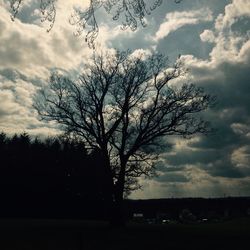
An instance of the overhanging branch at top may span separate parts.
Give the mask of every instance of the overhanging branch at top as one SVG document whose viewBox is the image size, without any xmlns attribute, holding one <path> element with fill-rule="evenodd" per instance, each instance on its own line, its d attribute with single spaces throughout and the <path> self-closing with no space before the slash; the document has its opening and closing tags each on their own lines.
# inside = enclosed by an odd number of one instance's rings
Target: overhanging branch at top
<svg viewBox="0 0 250 250">
<path fill-rule="evenodd" d="M 75 9 L 73 14 L 71 15 L 70 22 L 72 25 L 76 26 L 76 30 L 75 35 L 80 36 L 85 32 L 85 40 L 90 48 L 94 48 L 96 39 L 99 33 L 99 28 L 98 23 L 96 19 L 96 11 L 102 7 L 107 13 L 111 15 L 112 19 L 115 21 L 120 19 L 122 24 L 121 28 L 124 30 L 129 28 L 133 31 L 135 31 L 140 23 L 144 28 L 146 25 L 145 17 L 162 4 L 163 0 L 156 0 L 152 1 L 151 5 L 146 4 L 146 1 L 142 0 L 90 0 L 88 8 L 82 10 L 80 9 Z M 41 20 L 43 22 L 48 22 L 49 26 L 47 29 L 48 33 L 52 29 L 55 22 L 56 16 L 56 2 L 59 0 L 40 0 L 40 9 L 42 17 Z M 11 15 L 11 19 L 14 21 L 18 13 L 21 6 L 25 0 L 10 0 Z M 174 0 L 175 4 L 180 2 L 183 0 Z"/>
</svg>

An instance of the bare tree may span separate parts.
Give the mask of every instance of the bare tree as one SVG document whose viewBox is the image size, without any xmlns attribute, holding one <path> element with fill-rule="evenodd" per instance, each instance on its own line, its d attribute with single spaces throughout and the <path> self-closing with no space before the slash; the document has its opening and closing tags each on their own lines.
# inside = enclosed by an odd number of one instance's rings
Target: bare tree
<svg viewBox="0 0 250 250">
<path fill-rule="evenodd" d="M 87 42 L 90 47 L 94 47 L 94 42 L 99 33 L 99 29 L 95 14 L 98 9 L 103 8 L 107 13 L 111 15 L 113 20 L 123 19 L 122 24 L 122 29 L 126 29 L 129 28 L 134 31 L 137 29 L 139 22 L 143 27 L 146 26 L 145 17 L 151 14 L 152 11 L 162 4 L 163 0 L 154 0 L 152 5 L 147 6 L 146 1 L 142 0 L 89 0 L 89 8 L 82 10 L 76 9 L 72 15 L 69 22 L 77 27 L 75 34 L 80 36 L 85 31 L 86 27 L 89 27 L 85 37 L 85 41 Z M 57 0 L 40 0 L 40 8 L 42 16 L 41 22 L 49 22 L 49 27 L 47 31 L 51 30 L 54 24 L 56 17 L 56 5 Z M 24 0 L 10 0 L 10 5 L 12 13 L 11 19 L 14 20 Z M 178 3 L 182 0 L 173 0 Z"/>
<path fill-rule="evenodd" d="M 200 112 L 209 108 L 213 101 L 213 97 L 205 93 L 203 89 L 191 84 L 185 84 L 178 87 L 170 84 L 172 80 L 176 79 L 186 72 L 179 61 L 171 67 L 167 66 L 167 58 L 159 53 L 148 56 L 142 53 L 136 57 L 127 52 L 116 52 L 114 54 L 108 53 L 95 54 L 92 62 L 84 70 L 78 81 L 73 81 L 62 75 L 55 73 L 51 75 L 48 87 L 42 90 L 37 97 L 35 107 L 43 119 L 56 121 L 61 125 L 61 129 L 69 133 L 73 133 L 84 139 L 86 145 L 92 149 L 98 149 L 102 156 L 111 200 L 120 208 L 125 194 L 138 188 L 138 176 L 151 176 L 154 172 L 158 153 L 146 149 L 152 145 L 166 144 L 169 135 L 177 135 L 188 137 L 198 133 L 206 133 L 210 131 L 208 123 L 198 116 Z"/>
</svg>

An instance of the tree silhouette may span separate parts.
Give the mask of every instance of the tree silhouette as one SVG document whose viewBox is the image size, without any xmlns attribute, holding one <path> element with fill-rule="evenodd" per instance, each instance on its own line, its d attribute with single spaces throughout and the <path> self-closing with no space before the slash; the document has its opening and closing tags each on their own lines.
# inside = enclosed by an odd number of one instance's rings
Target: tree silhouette
<svg viewBox="0 0 250 250">
<path fill-rule="evenodd" d="M 75 9 L 70 19 L 70 23 L 77 27 L 75 35 L 81 35 L 87 27 L 89 27 L 88 31 L 85 37 L 85 41 L 88 43 L 89 47 L 94 47 L 94 42 L 98 35 L 99 31 L 98 24 L 96 18 L 96 13 L 98 9 L 103 8 L 107 13 L 111 15 L 113 20 L 123 19 L 122 22 L 122 29 L 130 28 L 134 32 L 137 28 L 139 22 L 143 27 L 147 25 L 146 24 L 145 17 L 151 14 L 152 11 L 162 4 L 163 0 L 154 0 L 152 4 L 149 7 L 144 0 L 89 0 L 89 7 L 83 10 L 79 9 Z M 49 28 L 46 30 L 49 31 L 52 29 L 56 19 L 56 5 L 57 0 L 40 0 L 40 10 L 42 15 L 41 22 L 49 22 Z M 14 20 L 24 0 L 11 0 L 10 3 L 12 14 L 11 18 Z M 175 3 L 179 3 L 182 0 L 174 0 Z"/>
<path fill-rule="evenodd" d="M 105 177 L 111 202 L 116 208 L 117 218 L 121 218 L 119 211 L 122 206 L 125 191 L 129 192 L 138 188 L 138 176 L 151 176 L 155 169 L 154 165 L 158 154 L 152 150 L 152 146 L 165 144 L 169 135 L 177 135 L 188 137 L 198 133 L 206 133 L 210 131 L 208 124 L 197 114 L 209 107 L 213 102 L 213 97 L 205 93 L 203 89 L 191 84 L 184 84 L 179 87 L 170 84 L 184 73 L 181 63 L 177 61 L 172 67 L 167 67 L 168 60 L 165 56 L 158 54 L 147 56 L 142 53 L 140 55 L 134 56 L 127 52 L 116 51 L 115 53 L 103 53 L 95 54 L 92 63 L 88 64 L 78 81 L 72 81 L 68 77 L 55 73 L 51 75 L 49 87 L 41 90 L 36 99 L 35 106 L 41 118 L 51 121 L 57 121 L 67 133 L 72 133 L 82 138 L 88 147 L 99 151 L 105 172 Z"/>
</svg>

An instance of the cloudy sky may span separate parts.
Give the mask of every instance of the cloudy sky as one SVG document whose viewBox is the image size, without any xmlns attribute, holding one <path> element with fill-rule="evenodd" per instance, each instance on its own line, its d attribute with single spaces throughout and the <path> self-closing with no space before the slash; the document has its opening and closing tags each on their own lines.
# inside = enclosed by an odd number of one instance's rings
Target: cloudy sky
<svg viewBox="0 0 250 250">
<path fill-rule="evenodd" d="M 117 22 L 112 21 L 110 17 L 102 10 L 98 10 L 97 17 L 100 29 L 100 33 L 96 42 L 98 48 L 117 48 L 123 50 L 129 49 L 133 50 L 158 51 L 168 55 L 173 62 L 179 55 L 189 70 L 187 80 L 203 87 L 209 92 L 217 95 L 218 103 L 214 109 L 207 112 L 206 116 L 216 129 L 216 133 L 207 137 L 198 136 L 188 140 L 176 138 L 171 139 L 173 145 L 171 149 L 166 151 L 158 165 L 159 175 L 151 180 L 142 180 L 144 190 L 136 192 L 130 197 L 136 198 L 195 197 L 200 196 L 205 197 L 250 195 L 250 58 L 250 0 L 184 0 L 179 4 L 175 4 L 173 0 L 163 0 L 163 4 L 146 18 L 147 27 L 143 29 L 140 25 L 135 32 L 128 30 L 122 31 Z M 92 52 L 82 38 L 73 36 L 74 27 L 69 24 L 68 20 L 71 14 L 73 5 L 86 7 L 89 1 L 77 0 L 58 0 L 56 22 L 51 32 L 46 33 L 47 23 L 41 24 L 38 11 L 39 1 L 24 0 L 23 5 L 15 21 L 11 22 L 8 1 L 0 0 L 0 130 L 10 133 L 26 131 L 33 135 L 55 135 L 57 131 L 54 124 L 46 124 L 38 120 L 36 113 L 32 107 L 32 99 L 38 88 L 46 84 L 50 72 L 54 70 L 60 70 L 68 74 L 75 75 L 82 70 L 82 65 L 88 59 Z"/>
</svg>

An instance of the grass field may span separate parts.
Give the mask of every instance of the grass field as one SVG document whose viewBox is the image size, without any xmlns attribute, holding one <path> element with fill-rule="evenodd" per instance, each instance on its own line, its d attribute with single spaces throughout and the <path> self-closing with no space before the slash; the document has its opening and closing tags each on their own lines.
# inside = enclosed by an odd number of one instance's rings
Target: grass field
<svg viewBox="0 0 250 250">
<path fill-rule="evenodd" d="M 107 223 L 103 222 L 96 222 L 65 220 L 57 220 L 5 219 L 0 220 L 0 250 L 58 250 L 99 249 L 117 250 L 132 249 L 150 249 L 155 250 L 170 249 L 212 249 L 233 249 L 238 250 L 245 249 L 249 249 L 250 237 L 250 218 L 241 218 L 217 223 L 213 223 L 190 225 L 179 224 L 165 225 L 149 225 L 128 223 L 127 228 L 115 229 L 109 228 Z"/>
</svg>

